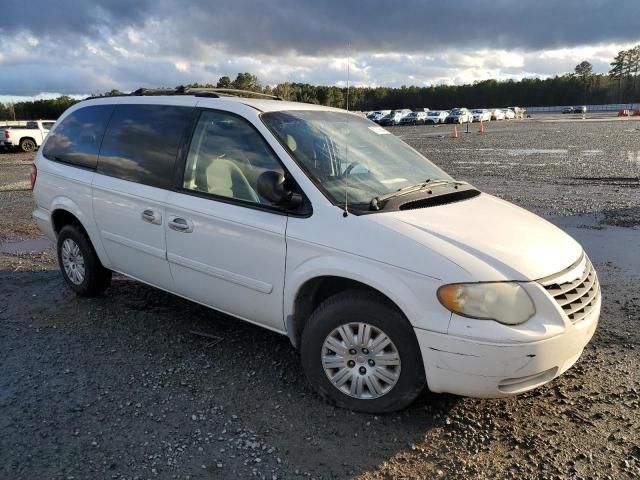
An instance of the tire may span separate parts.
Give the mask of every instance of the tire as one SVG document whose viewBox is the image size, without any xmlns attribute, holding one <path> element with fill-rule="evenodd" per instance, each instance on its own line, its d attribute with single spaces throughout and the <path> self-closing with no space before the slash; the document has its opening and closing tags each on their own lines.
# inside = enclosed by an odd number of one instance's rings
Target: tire
<svg viewBox="0 0 640 480">
<path fill-rule="evenodd" d="M 20 141 L 19 145 L 22 152 L 29 153 L 34 152 L 37 148 L 37 146 L 34 140 L 29 138 L 25 138 Z"/>
<path fill-rule="evenodd" d="M 57 252 L 61 273 L 66 283 L 77 295 L 87 297 L 99 296 L 110 285 L 112 273 L 102 265 L 86 233 L 79 227 L 75 225 L 66 225 L 61 229 L 57 239 Z"/>
<path fill-rule="evenodd" d="M 367 292 L 352 290 L 337 294 L 324 301 L 312 314 L 303 331 L 300 351 L 304 371 L 309 381 L 319 394 L 330 403 L 340 407 L 371 413 L 381 413 L 399 410 L 411 404 L 424 388 L 426 381 L 420 350 L 414 331 L 403 314 L 392 305 Z M 368 325 L 370 333 L 368 341 L 353 346 L 351 353 L 343 340 L 345 336 L 357 344 L 356 333 L 365 331 L 364 325 Z M 386 335 L 390 343 L 381 350 L 372 348 L 381 339 L 380 335 Z M 375 364 L 382 361 L 384 355 L 386 365 Z M 332 351 L 328 345 L 337 349 Z M 372 349 L 361 348 L 365 345 Z M 358 396 L 358 384 L 361 388 Z"/>
</svg>

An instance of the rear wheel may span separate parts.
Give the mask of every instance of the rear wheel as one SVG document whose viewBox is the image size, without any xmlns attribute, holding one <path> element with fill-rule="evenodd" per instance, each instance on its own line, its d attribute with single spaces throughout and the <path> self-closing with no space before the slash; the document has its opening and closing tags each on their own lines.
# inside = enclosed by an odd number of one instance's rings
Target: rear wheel
<svg viewBox="0 0 640 480">
<path fill-rule="evenodd" d="M 57 238 L 57 247 L 58 259 L 62 275 L 67 285 L 79 295 L 88 297 L 100 295 L 110 284 L 112 272 L 104 267 L 97 256 L 87 235 L 81 228 L 75 225 L 67 225 L 62 228 Z"/>
<path fill-rule="evenodd" d="M 26 138 L 21 140 L 19 145 L 21 150 L 24 152 L 28 153 L 32 152 L 36 150 L 37 146 L 34 140 L 32 139 Z"/>
<path fill-rule="evenodd" d="M 392 305 L 367 292 L 347 291 L 329 298 L 315 310 L 304 329 L 301 345 L 302 364 L 309 381 L 326 400 L 341 407 L 368 412 L 389 412 L 404 408 L 418 396 L 425 384 L 425 376 L 419 346 L 412 328 L 404 316 Z"/>
</svg>

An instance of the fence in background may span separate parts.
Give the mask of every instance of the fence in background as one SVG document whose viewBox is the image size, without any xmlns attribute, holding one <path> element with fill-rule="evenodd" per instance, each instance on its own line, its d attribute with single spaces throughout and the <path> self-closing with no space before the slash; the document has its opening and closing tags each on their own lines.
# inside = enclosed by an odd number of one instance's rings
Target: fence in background
<svg viewBox="0 0 640 480">
<path fill-rule="evenodd" d="M 587 109 L 587 112 L 608 111 L 616 111 L 627 109 L 632 111 L 640 108 L 640 103 L 625 103 L 623 104 L 590 105 L 586 105 Z M 562 112 L 560 111 L 570 105 L 563 105 L 561 106 L 528 107 L 526 107 L 528 113 L 547 113 Z"/>
</svg>

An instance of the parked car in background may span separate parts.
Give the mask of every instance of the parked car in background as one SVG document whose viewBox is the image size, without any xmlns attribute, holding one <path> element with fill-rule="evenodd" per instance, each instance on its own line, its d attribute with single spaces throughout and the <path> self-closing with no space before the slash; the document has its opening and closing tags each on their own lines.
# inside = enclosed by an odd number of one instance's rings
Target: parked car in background
<svg viewBox="0 0 640 480">
<path fill-rule="evenodd" d="M 401 118 L 399 124 L 402 125 L 417 125 L 425 123 L 425 119 L 427 115 L 427 112 L 412 112 L 407 115 Z"/>
<path fill-rule="evenodd" d="M 403 117 L 407 115 L 408 115 L 414 111 L 410 109 L 397 109 L 399 110 L 394 110 L 395 112 L 399 112 L 402 116 Z"/>
<path fill-rule="evenodd" d="M 578 114 L 583 114 L 587 112 L 587 107 L 585 106 L 576 106 L 574 107 L 573 108 L 573 112 L 571 113 Z"/>
<path fill-rule="evenodd" d="M 380 123 L 381 120 L 385 117 L 390 114 L 390 111 L 386 110 L 385 111 L 381 111 L 375 115 L 372 119 L 375 123 Z"/>
<path fill-rule="evenodd" d="M 505 112 L 501 109 L 498 108 L 490 110 L 491 114 L 491 119 L 494 120 L 504 120 L 505 118 Z"/>
<path fill-rule="evenodd" d="M 398 113 L 390 113 L 378 119 L 376 123 L 377 123 L 382 126 L 393 126 L 398 124 L 402 117 L 402 115 Z"/>
<path fill-rule="evenodd" d="M 412 112 L 411 110 L 407 109 L 401 109 L 397 110 L 393 110 L 387 115 L 380 119 L 378 123 L 383 126 L 393 126 L 399 124 L 401 119 Z"/>
<path fill-rule="evenodd" d="M 446 123 L 446 120 L 449 114 L 449 112 L 445 110 L 434 110 L 428 112 L 425 120 L 425 124 L 439 124 Z"/>
<path fill-rule="evenodd" d="M 507 108 L 511 109 L 514 113 L 515 117 L 513 118 L 518 119 L 523 119 L 525 115 L 526 111 L 526 109 L 522 107 L 512 106 Z"/>
<path fill-rule="evenodd" d="M 472 115 L 473 121 L 478 122 L 482 121 L 485 122 L 489 122 L 491 119 L 491 113 L 489 110 L 483 109 L 476 109 L 472 110 Z"/>
<path fill-rule="evenodd" d="M 511 119 L 515 119 L 515 115 L 514 111 L 509 108 L 505 108 L 500 110 L 504 113 L 504 119 L 510 120 Z"/>
<path fill-rule="evenodd" d="M 389 111 L 391 110 L 380 110 L 376 111 L 371 111 L 366 114 L 366 117 L 371 120 L 372 120 L 377 117 L 386 115 L 391 112 Z"/>
<path fill-rule="evenodd" d="M 0 126 L 0 146 L 7 148 L 19 148 L 24 152 L 33 152 L 40 146 L 48 133 L 55 123 L 53 120 L 39 120 L 37 121 L 29 121 L 22 125 L 5 126 L 5 127 Z"/>
<path fill-rule="evenodd" d="M 456 123 L 460 124 L 465 123 L 473 123 L 473 117 L 471 113 L 467 108 L 462 107 L 460 108 L 455 108 L 450 110 L 449 114 L 446 119 L 446 123 Z"/>
<path fill-rule="evenodd" d="M 390 110 L 381 110 L 377 111 L 368 112 L 370 113 L 366 115 L 368 119 L 377 123 L 384 117 L 390 113 Z"/>
<path fill-rule="evenodd" d="M 561 111 L 562 114 L 568 114 L 573 113 L 573 107 L 569 106 L 570 107 L 564 107 Z"/>
</svg>

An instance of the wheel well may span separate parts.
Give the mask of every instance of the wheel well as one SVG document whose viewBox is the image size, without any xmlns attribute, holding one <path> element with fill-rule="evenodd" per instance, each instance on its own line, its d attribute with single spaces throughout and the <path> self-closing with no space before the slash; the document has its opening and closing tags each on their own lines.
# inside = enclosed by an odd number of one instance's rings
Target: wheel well
<svg viewBox="0 0 640 480">
<path fill-rule="evenodd" d="M 26 140 L 30 140 L 37 144 L 36 140 L 34 138 L 30 137 L 22 137 L 21 139 L 20 137 L 19 143 L 21 143 Z"/>
<path fill-rule="evenodd" d="M 80 221 L 71 213 L 66 210 L 59 209 L 52 212 L 52 224 L 54 230 L 57 236 L 60 231 L 64 226 L 69 225 L 75 225 L 82 229 L 82 231 L 86 233 L 86 231 Z"/>
<path fill-rule="evenodd" d="M 288 337 L 295 348 L 299 347 L 300 341 L 305 324 L 315 309 L 324 301 L 334 294 L 348 290 L 354 290 L 365 291 L 373 294 L 383 302 L 397 309 L 402 313 L 395 303 L 384 294 L 372 287 L 361 282 L 342 277 L 332 276 L 324 276 L 311 279 L 304 283 L 299 289 L 295 299 L 293 316 L 287 320 Z"/>
</svg>

